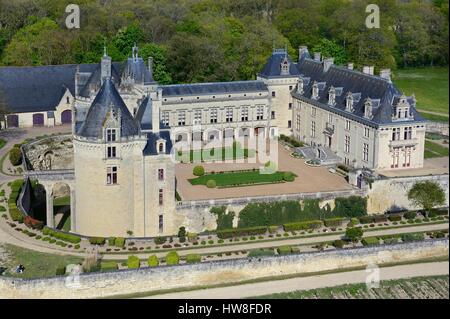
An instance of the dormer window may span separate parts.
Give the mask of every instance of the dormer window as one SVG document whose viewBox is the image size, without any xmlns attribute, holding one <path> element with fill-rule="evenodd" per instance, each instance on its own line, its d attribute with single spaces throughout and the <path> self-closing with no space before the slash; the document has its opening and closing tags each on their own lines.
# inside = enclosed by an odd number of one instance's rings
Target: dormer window
<svg viewBox="0 0 450 319">
<path fill-rule="evenodd" d="M 114 129 L 106 129 L 106 141 L 109 142 L 113 142 L 117 141 L 117 136 L 116 131 L 118 130 Z"/>
<path fill-rule="evenodd" d="M 335 105 L 336 93 L 335 89 L 332 85 L 329 91 L 329 95 L 328 104 L 332 106 L 333 105 Z"/>
<path fill-rule="evenodd" d="M 319 95 L 319 90 L 318 83 L 316 81 L 313 83 L 312 90 L 312 99 L 318 99 Z"/>
<path fill-rule="evenodd" d="M 157 153 L 160 154 L 165 154 L 166 150 L 165 140 L 161 139 L 156 142 Z"/>
<path fill-rule="evenodd" d="M 302 78 L 300 78 L 297 86 L 297 93 L 299 94 L 303 94 L 304 90 L 303 92 L 304 88 L 304 82 Z"/>
<path fill-rule="evenodd" d="M 281 75 L 289 75 L 289 62 L 287 58 L 288 57 L 285 57 L 282 62 L 281 65 Z"/>
<path fill-rule="evenodd" d="M 353 102 L 354 104 L 353 94 L 350 92 L 349 91 L 346 97 L 346 111 L 349 112 L 353 112 Z"/>
<path fill-rule="evenodd" d="M 402 95 L 399 100 L 395 107 L 395 113 L 393 117 L 394 120 L 407 119 L 411 119 L 414 117 L 411 113 L 411 108 L 409 103 L 405 95 Z M 415 102 L 415 98 L 413 98 L 413 105 Z"/>
</svg>

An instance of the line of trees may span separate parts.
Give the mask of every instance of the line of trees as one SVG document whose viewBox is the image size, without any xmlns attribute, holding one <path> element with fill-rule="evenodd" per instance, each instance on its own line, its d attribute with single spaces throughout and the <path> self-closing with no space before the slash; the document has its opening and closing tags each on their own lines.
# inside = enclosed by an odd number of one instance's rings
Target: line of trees
<svg viewBox="0 0 450 319">
<path fill-rule="evenodd" d="M 371 0 L 348 1 L 342 0 L 159 0 L 146 1 L 142 0 L 81 0 L 81 28 L 72 30 L 65 29 L 65 8 L 72 0 L 24 0 L 20 1 L 0 0 L 0 65 L 40 65 L 70 63 L 97 63 L 102 55 L 105 42 L 109 55 L 118 62 L 129 57 L 133 43 L 138 43 L 142 57 L 154 56 L 155 62 L 155 78 L 162 83 L 175 83 L 201 81 L 251 80 L 261 68 L 274 47 L 287 47 L 292 56 L 296 56 L 296 48 L 300 45 L 306 45 L 313 51 L 320 51 L 326 56 L 334 56 L 337 63 L 354 62 L 357 67 L 370 64 L 378 68 L 435 65 L 448 65 L 448 0 L 421 1 Z M 365 9 L 368 3 L 377 3 L 380 8 L 380 29 L 369 29 L 364 25 L 367 14 Z"/>
</svg>

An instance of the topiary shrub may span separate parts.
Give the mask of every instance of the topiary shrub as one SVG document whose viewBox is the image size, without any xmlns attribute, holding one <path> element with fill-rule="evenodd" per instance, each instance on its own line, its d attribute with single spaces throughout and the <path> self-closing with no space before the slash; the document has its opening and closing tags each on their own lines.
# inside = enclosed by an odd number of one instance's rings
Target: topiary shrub
<svg viewBox="0 0 450 319">
<path fill-rule="evenodd" d="M 200 263 L 201 261 L 201 257 L 202 259 L 201 255 L 197 254 L 189 254 L 187 255 L 186 256 L 186 263 L 191 264 L 196 263 Z"/>
<path fill-rule="evenodd" d="M 336 248 L 339 248 L 340 249 L 344 247 L 345 243 L 343 240 L 336 240 L 333 242 L 333 246 Z"/>
<path fill-rule="evenodd" d="M 293 182 L 295 179 L 295 175 L 291 172 L 284 172 L 283 175 L 283 180 L 287 182 Z"/>
<path fill-rule="evenodd" d="M 15 166 L 20 165 L 22 162 L 22 155 L 19 147 L 14 147 L 10 150 L 9 155 L 9 159 L 12 165 Z"/>
<path fill-rule="evenodd" d="M 178 235 L 179 241 L 180 243 L 184 243 L 186 240 L 186 230 L 184 226 L 183 226 L 179 228 Z"/>
<path fill-rule="evenodd" d="M 248 253 L 248 257 L 252 258 L 257 257 L 271 256 L 275 255 L 274 250 L 272 249 L 255 249 L 257 250 L 252 250 Z"/>
<path fill-rule="evenodd" d="M 115 237 L 114 245 L 115 247 L 122 248 L 125 246 L 125 238 L 121 237 L 117 237 L 116 239 Z"/>
<path fill-rule="evenodd" d="M 94 245 L 104 245 L 106 241 L 107 240 L 103 237 L 90 237 L 89 240 L 90 243 Z"/>
<path fill-rule="evenodd" d="M 114 237 L 109 237 L 108 240 L 108 246 L 114 246 L 116 238 Z"/>
<path fill-rule="evenodd" d="M 314 221 L 309 221 L 292 223 L 288 223 L 283 225 L 283 227 L 286 232 L 293 231 L 303 230 L 320 228 L 323 224 L 323 222 L 319 220 L 312 220 Z"/>
<path fill-rule="evenodd" d="M 130 269 L 136 269 L 140 267 L 140 261 L 138 257 L 131 255 L 133 256 L 129 256 L 127 262 L 127 267 Z"/>
<path fill-rule="evenodd" d="M 210 188 L 216 188 L 217 184 L 216 186 L 216 181 L 214 180 L 208 180 L 206 184 L 207 187 Z"/>
<path fill-rule="evenodd" d="M 367 238 L 363 238 L 361 241 L 364 246 L 369 246 L 378 245 L 379 243 L 379 239 L 375 237 L 365 237 Z"/>
<path fill-rule="evenodd" d="M 170 251 L 166 256 L 166 264 L 169 265 L 178 265 L 179 263 L 179 258 L 180 260 L 178 253 L 175 251 Z"/>
<path fill-rule="evenodd" d="M 282 246 L 277 248 L 277 251 L 279 255 L 287 255 L 292 253 L 292 247 L 290 246 Z"/>
<path fill-rule="evenodd" d="M 151 255 L 150 257 L 149 255 L 148 262 L 148 266 L 151 267 L 155 267 L 159 266 L 159 260 L 157 256 L 155 255 Z"/>
<path fill-rule="evenodd" d="M 205 170 L 203 166 L 199 165 L 193 168 L 193 175 L 198 176 L 203 176 L 205 174 Z"/>
<path fill-rule="evenodd" d="M 118 264 L 116 262 L 112 261 L 102 261 L 100 264 L 100 271 L 104 272 L 109 271 L 113 271 L 118 269 Z"/>
<path fill-rule="evenodd" d="M 64 265 L 59 265 L 56 270 L 56 275 L 58 276 L 62 276 L 66 274 L 66 266 Z"/>
<path fill-rule="evenodd" d="M 406 212 L 404 215 L 405 218 L 409 220 L 415 219 L 417 217 L 417 213 L 415 212 Z"/>
<path fill-rule="evenodd" d="M 166 244 L 167 238 L 165 237 L 162 236 L 154 238 L 154 240 L 155 244 L 160 245 L 164 244 L 165 242 Z"/>
</svg>

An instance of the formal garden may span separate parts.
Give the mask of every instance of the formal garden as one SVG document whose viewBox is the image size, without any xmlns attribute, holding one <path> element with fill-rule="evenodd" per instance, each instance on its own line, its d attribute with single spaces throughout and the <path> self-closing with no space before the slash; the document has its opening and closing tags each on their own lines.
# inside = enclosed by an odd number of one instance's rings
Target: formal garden
<svg viewBox="0 0 450 319">
<path fill-rule="evenodd" d="M 246 159 L 255 157 L 255 150 L 250 150 L 241 146 L 241 144 L 235 141 L 232 146 L 220 147 L 215 147 L 207 148 L 199 150 L 177 150 L 175 154 L 176 154 L 175 159 L 181 163 L 204 162 L 220 162 L 228 160 Z"/>
</svg>

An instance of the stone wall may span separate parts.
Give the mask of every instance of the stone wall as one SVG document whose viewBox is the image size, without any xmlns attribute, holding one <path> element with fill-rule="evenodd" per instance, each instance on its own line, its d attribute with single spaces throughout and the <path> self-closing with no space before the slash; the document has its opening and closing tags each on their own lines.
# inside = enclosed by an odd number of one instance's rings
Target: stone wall
<svg viewBox="0 0 450 319">
<path fill-rule="evenodd" d="M 367 208 L 368 214 L 379 214 L 388 211 L 394 211 L 416 209 L 420 208 L 412 205 L 407 196 L 408 192 L 416 182 L 428 180 L 435 181 L 444 189 L 446 196 L 446 202 L 445 207 L 449 207 L 449 174 L 443 175 L 424 176 L 404 177 L 400 177 L 377 180 L 373 183 L 371 189 L 368 190 L 368 197 Z"/>
<path fill-rule="evenodd" d="M 87 274 L 76 277 L 57 277 L 45 279 L 25 280 L 0 277 L 0 298 L 83 298 L 106 297 L 110 296 L 199 286 L 232 283 L 273 276 L 302 274 L 354 267 L 363 267 L 374 263 L 379 265 L 387 263 L 404 262 L 433 257 L 441 257 L 448 256 L 448 239 L 402 244 L 348 249 L 323 252 L 302 253 L 293 255 L 211 262 L 197 264 L 176 266 L 166 266 L 133 270 L 125 270 L 106 273 Z"/>
<path fill-rule="evenodd" d="M 426 131 L 429 132 L 434 133 L 438 133 L 442 135 L 449 136 L 449 123 L 437 122 L 427 122 L 426 127 Z"/>
</svg>

